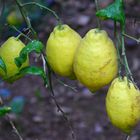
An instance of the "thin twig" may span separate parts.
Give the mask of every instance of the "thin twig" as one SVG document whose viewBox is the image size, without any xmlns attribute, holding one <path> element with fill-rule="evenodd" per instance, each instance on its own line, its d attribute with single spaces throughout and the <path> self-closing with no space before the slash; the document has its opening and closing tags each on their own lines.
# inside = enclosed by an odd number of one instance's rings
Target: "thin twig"
<svg viewBox="0 0 140 140">
<path fill-rule="evenodd" d="M 23 139 L 19 132 L 12 121 L 11 120 L 9 116 L 10 115 L 6 115 L 11 126 L 15 134 L 18 136 L 19 140 L 23 140 Z"/>
<path fill-rule="evenodd" d="M 73 140 L 77 139 L 76 138 L 75 134 L 73 130 L 73 128 L 67 116 L 64 111 L 63 111 L 61 107 L 57 101 L 55 97 L 55 94 L 53 90 L 51 78 L 51 73 L 50 75 L 49 73 L 50 77 L 49 80 L 50 78 L 49 82 L 51 93 L 52 93 L 51 96 L 54 102 L 58 109 L 58 111 L 60 111 L 63 117 L 63 118 L 67 123 L 71 131 Z M 49 69 L 49 68 L 48 67 L 48 69 Z"/>
<path fill-rule="evenodd" d="M 19 140 L 23 140 L 23 139 L 19 132 L 14 124 L 11 120 L 9 116 L 9 114 L 8 114 L 4 117 L 8 117 L 7 118 L 12 128 L 14 133 L 18 136 Z M 4 106 L 4 103 L 1 97 L 0 98 L 1 102 Z"/>
<path fill-rule="evenodd" d="M 21 5 L 22 7 L 34 5 L 40 7 L 42 9 L 44 9 L 52 13 L 58 21 L 58 22 L 62 22 L 61 21 L 59 17 L 56 13 L 56 12 L 47 7 L 36 2 L 27 2 L 29 3 L 25 3 Z"/>
<path fill-rule="evenodd" d="M 51 96 L 55 104 L 58 109 L 58 111 L 60 111 L 64 120 L 65 120 L 69 127 L 71 131 L 72 137 L 73 140 L 76 140 L 76 136 L 74 132 L 73 128 L 67 116 L 57 101 L 55 95 L 53 88 L 52 82 L 52 78 L 51 75 L 52 77 L 52 72 L 48 63 L 44 54 L 41 56 L 45 57 L 43 58 L 46 62 L 48 73 L 49 84 L 49 88 L 51 92 Z"/>
<path fill-rule="evenodd" d="M 68 88 L 71 89 L 75 92 L 77 92 L 77 91 L 76 87 L 73 87 L 67 84 L 66 84 L 57 77 L 55 73 L 53 73 L 54 76 L 59 83 Z"/>
<path fill-rule="evenodd" d="M 43 67 L 45 74 L 46 72 L 46 62 L 44 57 L 42 53 L 41 56 L 43 63 Z"/>
<path fill-rule="evenodd" d="M 16 31 L 23 36 L 30 41 L 32 41 L 28 36 L 23 33 L 14 26 L 9 25 L 9 27 L 10 27 Z"/>
<path fill-rule="evenodd" d="M 22 16 L 28 27 L 31 31 L 32 33 L 35 37 L 36 39 L 37 37 L 37 35 L 31 24 L 29 17 L 27 15 L 25 9 L 24 11 L 24 7 L 22 7 L 22 5 L 20 1 L 19 0 L 15 0 L 16 3 L 22 15 Z"/>
<path fill-rule="evenodd" d="M 129 140 L 130 138 L 130 136 L 128 134 L 125 138 L 125 140 Z"/>
<path fill-rule="evenodd" d="M 127 34 L 123 33 L 124 36 L 129 38 L 137 42 L 138 43 L 140 43 L 140 38 L 138 39 Z"/>
<path fill-rule="evenodd" d="M 121 65 L 122 67 L 121 62 L 121 57 L 120 53 L 121 55 L 120 50 L 120 44 L 117 42 L 119 42 L 117 38 L 118 38 L 117 27 L 116 22 L 114 22 L 114 35 L 116 48 L 117 49 L 117 53 L 118 65 L 119 69 L 118 74 L 120 78 L 121 76 L 121 72 L 122 68 Z"/>
<path fill-rule="evenodd" d="M 4 12 L 5 6 L 5 1 L 3 0 L 1 2 L 2 4 L 0 5 L 2 5 L 0 9 L 0 18 L 1 18 Z"/>
<path fill-rule="evenodd" d="M 132 74 L 132 73 L 129 67 L 127 57 L 126 56 L 125 43 L 123 33 L 124 35 L 125 30 L 124 26 L 121 26 L 121 36 L 122 50 L 122 55 L 124 62 L 125 67 L 126 75 L 129 80 L 129 77 L 131 81 L 135 84 Z"/>
</svg>

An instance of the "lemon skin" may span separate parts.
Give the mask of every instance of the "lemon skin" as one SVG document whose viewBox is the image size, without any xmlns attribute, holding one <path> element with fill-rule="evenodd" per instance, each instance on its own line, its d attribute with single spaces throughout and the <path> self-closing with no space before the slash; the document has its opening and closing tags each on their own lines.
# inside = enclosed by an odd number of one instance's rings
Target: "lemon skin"
<svg viewBox="0 0 140 140">
<path fill-rule="evenodd" d="M 104 86 L 108 84 L 115 78 L 118 71 L 118 69 L 117 54 L 116 49 L 112 41 L 104 30 L 95 29 L 91 29 L 85 36 L 82 40 L 75 54 L 74 63 L 74 71 L 76 76 L 78 80 L 93 92 L 97 91 L 98 90 Z"/>
<path fill-rule="evenodd" d="M 7 74 L 5 74 L 5 73 L 1 68 L 0 71 L 0 77 L 10 83 L 14 83 L 13 82 L 21 77 L 21 75 L 17 76 L 13 76 L 18 73 L 20 69 L 27 66 L 29 66 L 29 59 L 26 60 L 21 67 L 21 68 L 19 68 L 16 66 L 15 62 L 15 58 L 18 57 L 20 52 L 25 46 L 20 40 L 14 37 L 10 37 L 0 48 L 0 55 L 5 63 L 7 71 Z"/>
<path fill-rule="evenodd" d="M 52 33 L 51 33 L 47 42 L 46 49 L 46 53 L 47 59 L 53 71 L 59 75 L 66 77 L 69 77 L 70 79 L 74 79 L 75 77 L 73 70 L 73 65 L 74 55 L 77 48 L 81 40 L 81 38 L 79 34 L 72 29 L 67 25 L 60 25 L 62 26 L 61 29 L 57 25 L 54 29 Z"/>
<path fill-rule="evenodd" d="M 125 78 L 121 80 L 118 78 L 115 79 L 112 83 L 107 94 L 106 101 L 106 107 L 107 113 L 109 117 L 112 124 L 121 130 L 125 133 L 130 134 L 132 130 L 138 122 L 140 119 L 140 91 L 134 87 L 133 83 L 129 82 L 129 86 L 128 83 L 126 76 Z"/>
</svg>

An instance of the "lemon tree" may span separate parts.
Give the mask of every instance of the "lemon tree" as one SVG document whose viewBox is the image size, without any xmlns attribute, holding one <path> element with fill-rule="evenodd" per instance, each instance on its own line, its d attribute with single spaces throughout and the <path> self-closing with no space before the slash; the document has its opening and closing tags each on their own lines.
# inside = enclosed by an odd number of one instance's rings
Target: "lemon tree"
<svg viewBox="0 0 140 140">
<path fill-rule="evenodd" d="M 125 49 L 125 42 L 124 38 L 125 32 L 125 23 L 124 4 L 123 0 L 116 0 L 111 4 L 103 9 L 97 11 L 96 14 L 99 18 L 104 19 L 110 19 L 114 21 L 115 29 L 115 45 L 108 35 L 106 31 L 102 30 L 99 25 L 99 28 L 91 29 L 82 39 L 79 34 L 66 24 L 62 24 L 61 20 L 55 12 L 47 7 L 36 2 L 21 3 L 20 0 L 14 0 L 19 9 L 21 13 L 22 17 L 27 25 L 27 29 L 20 31 L 15 27 L 13 28 L 21 34 L 17 37 L 10 37 L 0 48 L 0 77 L 1 77 L 8 82 L 13 82 L 26 74 L 30 74 L 40 76 L 44 81 L 44 86 L 49 88 L 51 92 L 51 96 L 56 105 L 58 109 L 62 114 L 63 118 L 67 121 L 71 130 L 73 137 L 73 130 L 65 114 L 57 102 L 55 98 L 55 93 L 53 89 L 52 79 L 51 77 L 54 72 L 62 76 L 67 77 L 73 79 L 77 78 L 84 85 L 90 90 L 94 92 L 109 84 L 113 80 L 113 81 L 108 91 L 106 99 L 106 108 L 109 118 L 113 125 L 117 127 L 125 133 L 130 135 L 133 129 L 140 119 L 140 92 L 138 88 L 134 82 L 132 74 L 128 64 Z M 54 29 L 50 35 L 47 41 L 46 48 L 45 53 L 43 49 L 44 46 L 41 41 L 40 42 L 36 32 L 32 26 L 31 22 L 25 8 L 28 6 L 37 6 L 50 12 L 54 15 L 58 22 L 58 25 Z M 37 59 L 41 58 L 43 67 L 33 66 L 29 65 L 29 53 L 33 52 L 34 50 L 38 55 Z M 21 18 L 15 12 L 11 12 L 7 18 L 7 22 L 12 25 L 20 24 Z M 12 109 L 8 107 L 4 107 L 0 109 L 0 116 L 7 114 Z M 26 46 L 18 39 L 21 35 L 28 40 L 28 44 Z M 30 32 L 31 38 L 30 38 L 29 34 L 24 34 L 25 30 Z M 62 82 L 57 79 L 62 85 L 69 87 L 69 86 Z M 117 22 L 120 27 L 120 31 L 117 30 Z M 124 67 L 124 75 L 122 70 Z M 97 3 L 97 0 L 94 1 Z M 116 78 L 115 80 L 112 79 Z"/>
</svg>

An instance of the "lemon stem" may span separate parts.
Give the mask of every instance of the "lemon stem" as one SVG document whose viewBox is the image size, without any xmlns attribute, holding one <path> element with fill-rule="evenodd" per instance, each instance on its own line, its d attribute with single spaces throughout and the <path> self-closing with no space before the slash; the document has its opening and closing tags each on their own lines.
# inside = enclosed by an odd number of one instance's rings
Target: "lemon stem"
<svg viewBox="0 0 140 140">
<path fill-rule="evenodd" d="M 21 36 L 23 34 L 19 34 L 16 38 L 17 41 Z"/>
<path fill-rule="evenodd" d="M 61 22 L 58 23 L 58 28 L 59 30 L 63 30 L 64 28 Z"/>
<path fill-rule="evenodd" d="M 115 45 L 117 50 L 117 54 L 118 66 L 119 69 L 118 74 L 120 80 L 121 78 L 121 71 L 122 67 L 121 62 L 120 47 L 118 34 L 117 29 L 116 20 L 114 23 L 114 31 Z"/>
<path fill-rule="evenodd" d="M 94 0 L 96 8 L 96 11 L 99 11 L 99 5 L 98 0 Z M 99 18 L 97 18 L 97 24 L 99 29 L 101 29 L 101 23 Z"/>
<path fill-rule="evenodd" d="M 32 41 L 28 36 L 23 33 L 14 26 L 11 26 L 9 25 L 12 29 L 19 33 L 19 35 L 15 38 L 19 39 L 22 35 L 23 36 L 30 41 Z"/>
</svg>

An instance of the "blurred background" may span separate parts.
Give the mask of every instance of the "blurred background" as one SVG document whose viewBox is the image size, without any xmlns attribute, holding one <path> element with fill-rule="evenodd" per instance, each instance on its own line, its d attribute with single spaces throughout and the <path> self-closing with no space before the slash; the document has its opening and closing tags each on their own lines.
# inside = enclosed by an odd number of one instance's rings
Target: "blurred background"
<svg viewBox="0 0 140 140">
<path fill-rule="evenodd" d="M 6 104 L 12 107 L 12 113 L 10 113 L 10 117 L 16 126 L 24 140 L 71 140 L 71 132 L 67 123 L 63 119 L 61 113 L 59 113 L 50 95 L 50 92 L 43 87 L 43 82 L 40 77 L 31 76 L 27 76 L 10 85 L 2 81 L 0 83 L 0 95 Z M 67 87 L 65 87 L 58 82 L 57 82 L 53 76 L 53 85 L 57 101 L 67 115 L 72 125 L 77 138 L 77 140 L 125 140 L 126 135 L 110 124 L 109 120 L 106 113 L 105 104 L 105 99 L 108 87 L 103 88 L 95 94 L 89 93 L 91 92 L 77 81 L 72 81 L 66 78 L 58 77 L 64 82 L 72 86 L 77 88 L 77 93 Z M 89 29 L 97 27 L 95 12 L 95 7 L 94 0 L 34 0 L 56 11 L 64 23 L 69 25 L 83 36 Z M 9 27 L 6 23 L 13 24 L 20 30 L 22 31 L 26 26 L 17 8 L 14 0 L 4 0 L 5 4 L 4 13 L 0 19 L 0 45 L 10 36 L 16 36 L 19 34 Z M 53 15 L 35 6 L 29 6 L 27 10 L 33 26 L 37 32 L 41 41 L 45 44 L 51 31 L 52 31 L 57 22 Z M 140 0 L 125 0 L 125 8 L 127 19 L 126 30 L 128 34 L 137 38 L 140 38 Z M 140 44 L 127 38 L 125 40 L 128 60 L 136 83 L 140 87 Z M 2 116 L 0 119 L 0 140 L 20 140 L 15 134 L 7 118 Z M 106 30 L 111 38 L 113 38 L 114 25 L 112 21 L 102 21 L 102 28 Z M 130 140 L 140 140 L 140 123 L 131 136 Z M 114 0 L 99 0 L 99 5 L 102 9 Z M 37 65 L 42 65 L 41 60 L 35 60 L 36 54 L 31 54 L 31 63 L 35 63 Z M 30 0 L 20 0 L 23 2 L 30 2 Z M 2 3 L 0 3 L 0 8 L 2 8 Z"/>
</svg>

